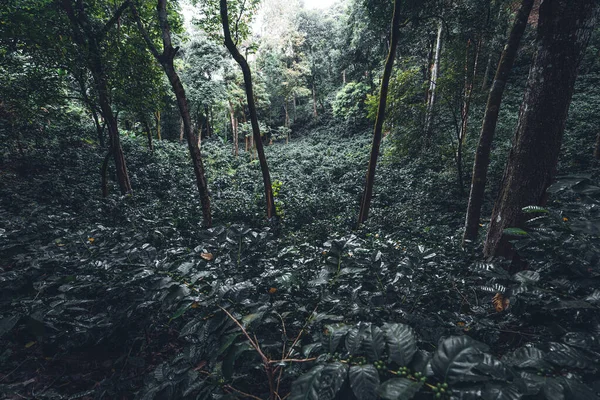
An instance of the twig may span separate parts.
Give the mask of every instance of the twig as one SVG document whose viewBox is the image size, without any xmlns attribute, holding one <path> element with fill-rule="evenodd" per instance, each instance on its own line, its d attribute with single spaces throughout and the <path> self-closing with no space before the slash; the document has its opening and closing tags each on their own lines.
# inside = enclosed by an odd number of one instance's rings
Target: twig
<svg viewBox="0 0 600 400">
<path fill-rule="evenodd" d="M 260 398 L 255 396 L 244 392 L 235 388 L 230 385 L 226 385 L 225 388 L 231 390 L 240 394 L 247 397 L 257 400 L 263 400 Z"/>
<path fill-rule="evenodd" d="M 306 362 L 313 361 L 317 359 L 316 357 L 312 357 L 314 358 L 298 359 L 291 359 L 287 358 L 279 360 L 271 360 L 268 362 L 272 363 L 276 363 L 295 362 Z"/>
</svg>

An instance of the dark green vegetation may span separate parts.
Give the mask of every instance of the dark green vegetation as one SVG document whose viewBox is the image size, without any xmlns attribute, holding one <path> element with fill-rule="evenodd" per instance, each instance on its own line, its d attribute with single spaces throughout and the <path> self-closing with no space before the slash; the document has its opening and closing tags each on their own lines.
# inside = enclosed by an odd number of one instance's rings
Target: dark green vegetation
<svg viewBox="0 0 600 400">
<path fill-rule="evenodd" d="M 291 10 L 267 0 L 263 17 L 269 27 L 261 39 L 251 36 L 248 23 L 257 3 L 226 2 L 230 12 L 240 16 L 231 37 L 252 68 L 256 115 L 247 109 L 243 78 L 223 46 L 218 1 L 201 2 L 200 32 L 185 34 L 174 2 L 83 2 L 91 27 L 86 26 L 78 1 L 12 1 L 0 11 L 0 277 L 0 399 L 381 399 L 598 399 L 600 394 L 600 166 L 594 156 L 600 118 L 600 36 L 597 27 L 582 55 L 567 120 L 549 120 L 566 125 L 557 149 L 537 140 L 540 148 L 560 151 L 560 159 L 543 198 L 518 209 L 519 221 L 501 232 L 510 249 L 503 257 L 485 258 L 482 254 L 495 196 L 503 191 L 515 131 L 523 118 L 523 94 L 540 88 L 527 78 L 535 52 L 551 58 L 559 54 L 541 47 L 545 24 L 565 22 L 568 16 L 535 3 L 502 100 L 489 166 L 478 237 L 462 245 L 469 181 L 494 67 L 519 2 L 401 2 L 400 37 L 387 92 L 387 108 L 368 218 L 357 228 L 380 91 L 379 82 L 387 49 L 392 3 L 353 1 L 325 12 Z M 88 35 L 81 44 L 65 39 L 78 29 Z M 33 25 L 40 14 L 54 23 L 34 30 Z M 255 153 L 256 139 L 264 146 L 265 160 Z M 157 63 L 144 44 L 156 45 Z M 566 1 L 545 0 L 561 9 Z M 122 172 L 133 192 L 123 189 Z M 265 166 L 270 177 L 269 191 L 265 187 Z M 65 13 L 74 4 L 74 21 Z M 577 0 L 583 8 L 593 3 Z"/>
</svg>

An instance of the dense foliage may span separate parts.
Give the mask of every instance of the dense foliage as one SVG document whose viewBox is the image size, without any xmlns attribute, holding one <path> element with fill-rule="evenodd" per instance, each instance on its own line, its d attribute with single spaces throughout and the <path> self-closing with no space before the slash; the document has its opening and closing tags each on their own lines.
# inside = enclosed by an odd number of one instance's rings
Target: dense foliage
<svg viewBox="0 0 600 400">
<path fill-rule="evenodd" d="M 224 46 L 219 2 L 134 1 L 10 0 L 0 10 L 0 375 L 0 397 L 10 399 L 265 399 L 273 400 L 394 399 L 596 399 L 600 398 L 600 140 L 594 144 L 600 122 L 599 62 L 600 30 L 590 24 L 591 39 L 582 55 L 564 132 L 555 150 L 561 157 L 540 201 L 518 208 L 523 221 L 501 231 L 513 253 L 506 257 L 481 256 L 496 196 L 505 185 L 519 125 L 529 105 L 523 101 L 530 65 L 539 46 L 540 4 L 533 6 L 504 94 L 492 149 L 477 240 L 462 241 L 469 185 L 488 94 L 510 25 L 520 1 L 401 1 L 398 47 L 388 85 L 385 121 L 369 218 L 357 227 L 379 101 L 384 60 L 388 51 L 391 2 L 347 0 L 318 11 L 295 1 L 227 1 L 232 38 L 251 70 L 254 96 L 247 97 L 247 79 Z M 265 219 L 266 186 L 272 193 L 275 215 Z M 200 202 L 202 174 L 211 199 Z M 248 98 L 255 100 L 258 120 L 254 127 Z M 208 204 L 212 227 L 202 218 Z M 125 174 L 133 190 L 122 190 Z M 264 145 L 264 160 L 256 145 Z"/>
</svg>

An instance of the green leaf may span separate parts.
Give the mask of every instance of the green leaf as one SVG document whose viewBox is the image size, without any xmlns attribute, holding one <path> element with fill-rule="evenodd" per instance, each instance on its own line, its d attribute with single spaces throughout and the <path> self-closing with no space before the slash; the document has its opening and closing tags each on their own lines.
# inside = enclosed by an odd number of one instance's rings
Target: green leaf
<svg viewBox="0 0 600 400">
<path fill-rule="evenodd" d="M 347 374 L 347 365 L 340 363 L 335 363 L 324 365 L 317 365 L 293 382 L 290 396 L 290 400 L 333 400 L 345 381 Z"/>
<path fill-rule="evenodd" d="M 228 351 L 224 358 L 222 365 L 223 376 L 228 380 L 232 378 L 234 372 L 235 362 L 240 355 L 246 351 L 254 350 L 250 344 L 246 342 L 242 342 L 229 347 Z"/>
<path fill-rule="evenodd" d="M 362 365 L 364 366 L 356 365 L 351 367 L 349 371 L 349 379 L 352 390 L 358 400 L 376 400 L 377 396 L 376 390 L 380 382 L 377 370 L 372 364 Z"/>
<path fill-rule="evenodd" d="M 370 325 L 369 327 L 365 329 L 364 340 L 364 345 L 367 357 L 371 362 L 374 361 L 380 360 L 385 349 L 385 341 L 384 336 L 382 330 L 378 327 L 374 325 Z"/>
<path fill-rule="evenodd" d="M 523 207 L 522 210 L 525 213 L 549 213 L 549 211 L 545 208 L 538 206 L 525 206 L 527 207 Z"/>
<path fill-rule="evenodd" d="M 350 327 L 346 325 L 340 324 L 336 324 L 334 325 L 327 325 L 326 328 L 329 333 L 328 338 L 328 345 L 330 353 L 334 353 L 336 350 L 342 338 L 347 334 L 350 329 Z"/>
<path fill-rule="evenodd" d="M 449 383 L 453 383 L 467 381 L 480 381 L 490 379 L 473 372 L 474 368 L 479 365 L 480 360 L 476 356 L 488 351 L 488 346 L 473 339 L 467 336 L 453 336 L 445 339 L 441 341 L 430 363 L 432 369 L 436 377 Z"/>
<path fill-rule="evenodd" d="M 365 331 L 369 326 L 369 324 L 360 323 L 353 327 L 347 333 L 345 342 L 346 350 L 352 355 L 357 354 L 360 349 L 365 335 Z"/>
<path fill-rule="evenodd" d="M 522 347 L 512 352 L 505 355 L 502 360 L 508 365 L 519 368 L 527 368 L 538 369 L 542 368 L 546 369 L 550 366 L 544 359 L 544 353 L 536 347 L 527 346 L 529 347 Z"/>
<path fill-rule="evenodd" d="M 193 303 L 194 302 L 187 302 L 189 303 L 185 304 L 178 309 L 173 315 L 170 319 L 172 320 L 180 317 L 190 308 Z"/>
<path fill-rule="evenodd" d="M 525 271 L 521 271 L 513 275 L 513 279 L 518 282 L 525 283 L 534 283 L 540 280 L 540 275 L 537 271 L 527 270 Z"/>
<path fill-rule="evenodd" d="M 507 228 L 503 230 L 503 234 L 511 236 L 519 236 L 523 237 L 524 236 L 528 236 L 528 233 L 522 229 L 518 228 Z"/>
<path fill-rule="evenodd" d="M 400 366 L 405 366 L 409 364 L 417 350 L 416 344 L 416 340 L 414 332 L 408 325 L 396 323 L 385 323 L 382 328 L 385 334 L 385 338 L 388 346 L 388 351 L 390 358 Z"/>
<path fill-rule="evenodd" d="M 420 390 L 423 385 L 423 382 L 414 382 L 405 378 L 393 378 L 395 379 L 390 379 L 381 384 L 376 393 L 382 398 L 388 400 L 406 400 L 410 399 Z"/>
</svg>

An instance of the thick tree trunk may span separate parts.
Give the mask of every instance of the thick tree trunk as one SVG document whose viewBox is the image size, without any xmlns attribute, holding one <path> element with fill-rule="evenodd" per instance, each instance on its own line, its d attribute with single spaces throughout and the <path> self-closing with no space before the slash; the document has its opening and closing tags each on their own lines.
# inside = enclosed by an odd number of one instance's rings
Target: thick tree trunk
<svg viewBox="0 0 600 400">
<path fill-rule="evenodd" d="M 248 105 L 253 133 L 254 140 L 261 168 L 265 193 L 267 219 L 276 218 L 275 207 L 270 175 L 267 162 L 264 151 L 259 128 L 257 114 L 254 99 L 251 72 L 248 64 L 246 60 L 239 52 L 231 37 L 231 33 L 229 29 L 229 24 L 227 6 L 227 0 L 220 0 L 220 11 L 224 34 L 225 44 L 232 56 L 242 69 L 244 79 Z"/>
<path fill-rule="evenodd" d="M 183 128 L 191 158 L 196 179 L 196 183 L 199 193 L 203 216 L 203 225 L 206 227 L 212 227 L 212 222 L 209 193 L 200 151 L 197 139 L 194 133 L 186 95 L 181 81 L 174 67 L 173 60 L 179 48 L 173 48 L 171 38 L 170 27 L 168 23 L 166 5 L 166 0 L 158 0 L 157 7 L 158 18 L 162 33 L 163 46 L 163 50 L 162 54 L 159 53 L 143 25 L 135 6 L 131 2 L 130 7 L 139 29 L 143 36 L 147 44 L 149 49 L 163 68 L 170 82 L 177 101 L 178 106 L 183 123 Z"/>
<path fill-rule="evenodd" d="M 504 89 L 515 59 L 520 42 L 527 25 L 528 18 L 535 0 L 523 0 L 517 14 L 506 45 L 502 53 L 488 98 L 473 168 L 471 187 L 465 225 L 465 230 L 463 238 L 463 245 L 468 241 L 476 240 L 479 225 L 481 210 L 483 203 L 492 143 L 500 109 Z"/>
<path fill-rule="evenodd" d="M 427 99 L 427 103 L 425 117 L 424 131 L 425 147 L 429 147 L 431 143 L 432 129 L 432 124 L 436 97 L 437 81 L 439 74 L 439 70 L 441 49 L 443 26 L 441 20 L 438 24 L 438 28 L 435 47 L 434 60 L 430 76 L 430 81 Z"/>
<path fill-rule="evenodd" d="M 522 227 L 526 219 L 521 208 L 530 205 L 543 205 L 546 191 L 555 176 L 564 128 L 569 106 L 571 100 L 579 63 L 591 34 L 598 12 L 599 6 L 597 0 L 545 0 L 540 5 L 539 12 L 537 53 L 530 71 L 526 90 L 520 113 L 514 142 L 504 174 L 503 183 L 495 205 L 484 249 L 485 256 L 500 256 L 509 257 L 513 255 L 513 250 L 507 238 L 503 233 L 504 229 L 511 227 Z"/>
<path fill-rule="evenodd" d="M 390 44 L 388 53 L 381 82 L 378 109 L 374 129 L 374 135 L 367 173 L 366 182 L 358 219 L 358 227 L 367 220 L 371 202 L 374 183 L 376 166 L 378 158 L 382 134 L 382 129 L 385 115 L 388 87 L 394 61 L 396 49 L 399 37 L 399 28 L 401 0 L 395 0 L 394 5 L 394 9 L 390 31 Z"/>
</svg>

